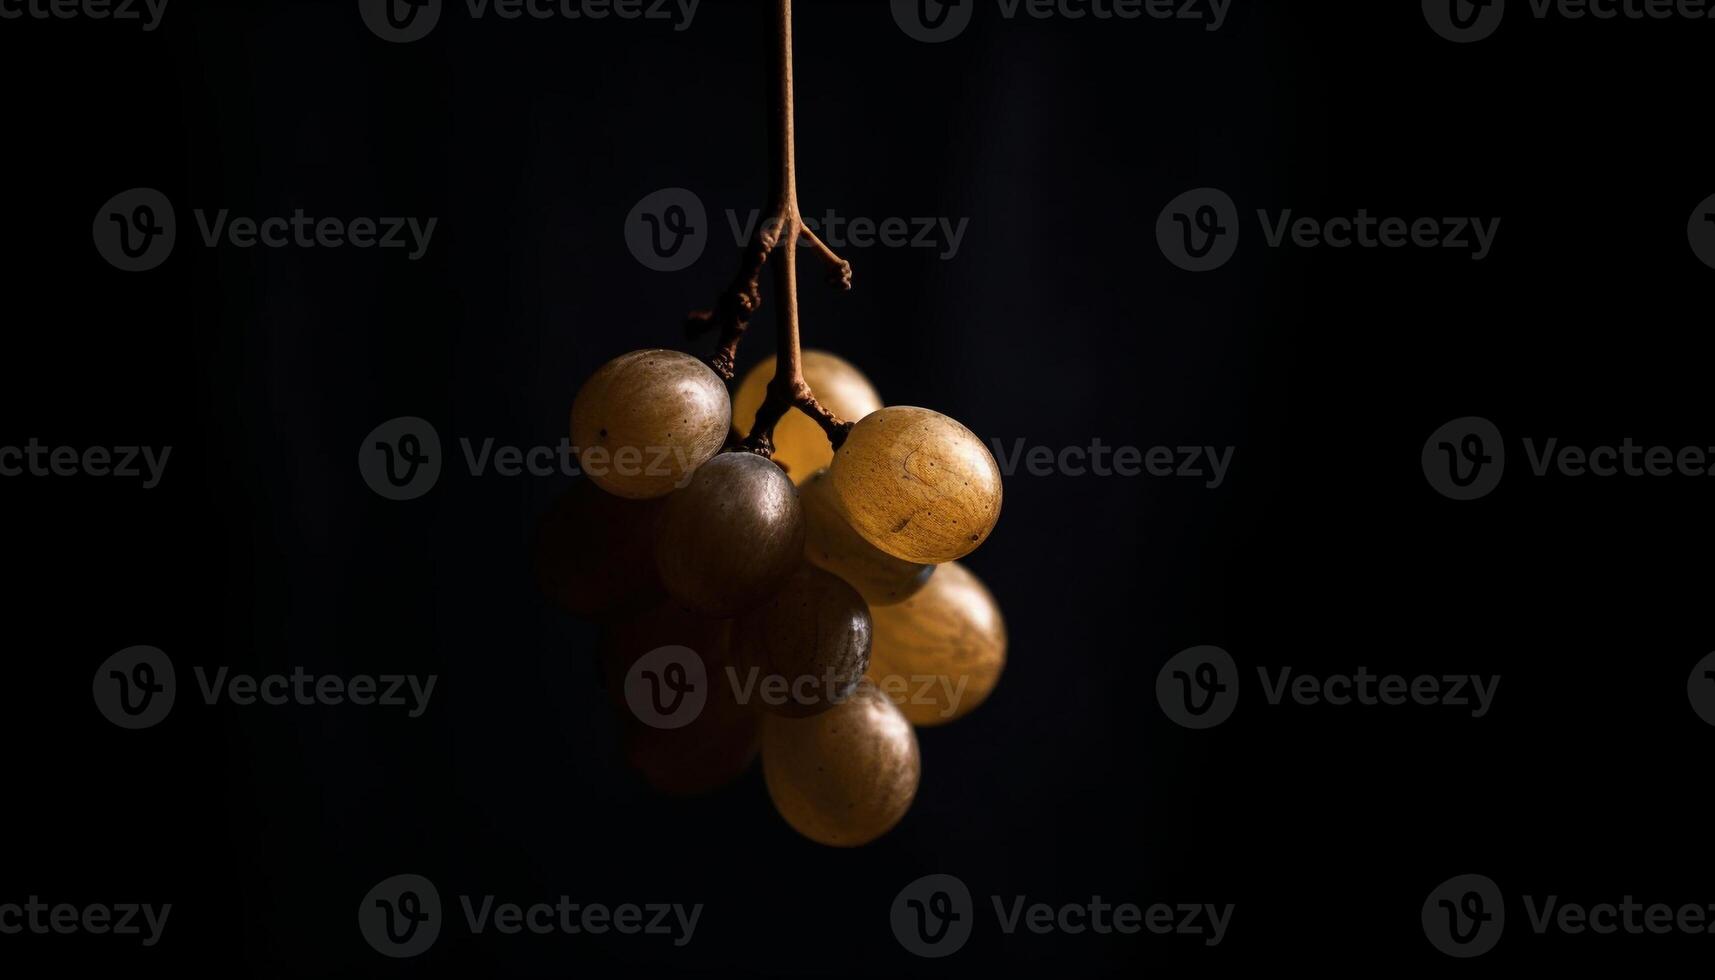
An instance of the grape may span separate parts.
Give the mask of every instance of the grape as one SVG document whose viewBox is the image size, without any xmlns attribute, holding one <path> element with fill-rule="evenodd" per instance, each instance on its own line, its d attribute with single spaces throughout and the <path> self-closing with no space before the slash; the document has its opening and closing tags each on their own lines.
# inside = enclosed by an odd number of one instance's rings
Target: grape
<svg viewBox="0 0 1715 980">
<path fill-rule="evenodd" d="M 654 349 L 632 352 L 606 363 L 585 383 L 575 399 L 571 415 L 571 437 L 584 472 L 606 491 L 626 498 L 643 499 L 662 497 L 684 483 L 686 476 L 721 450 L 731 423 L 731 406 L 724 382 L 704 363 L 682 352 Z"/>
<path fill-rule="evenodd" d="M 944 415 L 918 407 L 887 407 L 858 422 L 834 460 L 830 474 L 837 500 L 855 531 L 884 552 L 912 563 L 941 564 L 970 554 L 992 532 L 1001 510 L 1002 490 L 1000 471 L 991 453 L 971 430 Z"/>
<path fill-rule="evenodd" d="M 609 695 L 617 708 L 626 760 L 654 790 L 679 797 L 710 792 L 744 773 L 755 756 L 759 740 L 759 715 L 740 704 L 727 682 L 731 622 L 703 617 L 666 600 L 643 613 L 611 625 L 604 635 L 601 651 Z M 650 726 L 631 712 L 624 694 L 624 681 L 633 664 L 654 650 L 667 646 L 688 646 L 703 660 L 709 688 L 705 703 L 696 718 L 684 727 L 668 729 Z"/>
<path fill-rule="evenodd" d="M 806 555 L 811 562 L 837 575 L 856 589 L 871 607 L 895 604 L 913 595 L 926 583 L 936 566 L 910 563 L 884 553 L 855 532 L 840 511 L 827 470 L 820 470 L 800 485 L 800 496 L 806 520 Z"/>
<path fill-rule="evenodd" d="M 770 460 L 747 452 L 727 452 L 700 466 L 689 485 L 667 498 L 658 526 L 655 548 L 656 569 L 667 592 L 685 606 L 710 616 L 733 616 L 772 594 L 801 561 L 805 525 L 796 487 Z"/>
<path fill-rule="evenodd" d="M 538 524 L 535 540 L 534 566 L 541 589 L 552 602 L 573 615 L 596 618 L 619 612 L 660 594 L 653 558 L 654 522 L 661 508 L 661 501 L 635 501 L 614 496 L 582 478 L 554 500 Z"/>
<path fill-rule="evenodd" d="M 765 781 L 776 808 L 795 830 L 812 840 L 831 846 L 858 846 L 874 840 L 897 824 L 912 804 L 919 782 L 921 763 L 915 732 L 893 703 L 868 682 L 862 682 L 845 701 L 827 711 L 803 720 L 768 714 L 762 725 L 762 752 Z"/>
<path fill-rule="evenodd" d="M 994 598 L 975 575 L 957 562 L 940 566 L 925 588 L 906 602 L 873 612 L 875 634 L 869 677 L 896 701 L 912 724 L 928 726 L 946 723 L 968 714 L 986 699 L 998 682 L 1005 663 L 1007 639 L 1004 621 Z"/>
<path fill-rule="evenodd" d="M 804 378 L 822 405 L 843 420 L 856 421 L 883 407 L 880 396 L 860 371 L 842 358 L 826 352 L 807 350 L 802 352 L 802 370 Z M 829 465 L 835 454 L 821 426 L 802 412 L 790 409 L 781 419 L 774 430 L 774 459 L 784 465 L 795 483 L 802 484 L 816 471 Z M 733 425 L 747 435 L 766 396 L 766 387 L 775 375 L 776 363 L 772 358 L 755 367 L 744 377 L 733 398 Z"/>
<path fill-rule="evenodd" d="M 869 611 L 860 594 L 835 575 L 804 562 L 774 595 L 736 621 L 733 636 L 734 659 L 741 671 L 737 686 L 750 691 L 751 700 L 767 710 L 793 717 L 805 717 L 828 709 L 847 696 L 862 679 L 869 663 L 872 629 Z M 770 690 L 768 685 L 784 682 L 784 690 Z"/>
</svg>

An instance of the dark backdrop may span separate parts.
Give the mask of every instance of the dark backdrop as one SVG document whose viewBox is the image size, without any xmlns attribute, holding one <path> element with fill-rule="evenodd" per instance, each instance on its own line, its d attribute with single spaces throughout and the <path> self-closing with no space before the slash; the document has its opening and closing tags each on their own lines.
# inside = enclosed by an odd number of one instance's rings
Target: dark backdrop
<svg viewBox="0 0 1715 980">
<path fill-rule="evenodd" d="M 595 633 L 546 607 L 527 572 L 530 527 L 567 480 L 448 474 L 422 499 L 389 503 L 366 488 L 353 458 L 365 433 L 397 415 L 428 418 L 444 439 L 553 444 L 580 381 L 607 358 L 641 346 L 684 346 L 679 320 L 725 285 L 735 258 L 724 212 L 764 207 L 768 168 L 758 6 L 705 0 L 687 32 L 650 22 L 473 22 L 459 6 L 417 44 L 383 44 L 347 2 L 177 2 L 156 33 L 90 21 L 0 21 L 8 205 L 0 444 L 174 446 L 161 487 L 86 478 L 1 480 L 9 577 L 2 900 L 174 902 L 164 942 L 152 951 L 85 937 L 0 936 L 0 963 L 192 964 L 242 976 L 581 975 L 631 963 L 660 971 L 1126 970 L 1166 964 L 1396 970 L 1707 954 L 1714 937 L 1535 937 L 1516 904 L 1499 950 L 1465 965 L 1436 953 L 1417 922 L 1424 896 L 1452 874 L 1486 873 L 1508 891 L 1583 900 L 1715 901 L 1704 797 L 1712 737 L 1684 699 L 1688 668 L 1708 650 L 1707 479 L 1534 479 L 1518 453 L 1495 494 L 1467 504 L 1438 496 L 1418 465 L 1424 439 L 1449 418 L 1480 414 L 1512 437 L 1709 445 L 1707 269 L 1686 246 L 1686 218 L 1714 190 L 1705 146 L 1708 23 L 1537 21 L 1514 9 L 1496 38 L 1463 46 L 1436 37 L 1415 4 L 1237 4 L 1218 33 L 1179 23 L 1002 19 L 984 4 L 962 38 L 934 46 L 908 39 L 881 3 L 808 1 L 799 14 L 800 180 L 807 214 L 970 218 L 956 258 L 910 249 L 851 249 L 858 289 L 844 297 L 805 283 L 806 341 L 860 364 L 890 403 L 930 405 L 1009 445 L 1234 445 L 1228 481 L 1012 475 L 994 538 L 968 561 L 1000 598 L 1011 633 L 1011 662 L 992 700 L 958 725 L 922 732 L 923 790 L 904 824 L 872 847 L 842 853 L 801 841 L 772 811 L 758 771 L 705 800 L 654 797 L 622 764 L 591 656 Z M 421 960 L 387 962 L 365 946 L 352 919 L 370 885 L 408 870 L 454 895 L 707 903 L 695 942 L 444 936 Z M 1246 668 L 1502 675 L 1495 711 L 1477 721 L 1448 708 L 1265 708 L 1253 674 L 1234 720 L 1206 733 L 1175 727 L 1155 704 L 1155 676 L 1170 655 L 1219 643 Z M 414 722 L 382 709 L 205 707 L 194 698 L 189 666 L 440 675 L 432 710 Z M 996 894 L 1043 901 L 1236 902 L 1230 937 L 1212 951 L 1185 937 L 1001 935 L 985 902 Z M 1502 216 L 1495 252 L 1267 249 L 1256 233 L 1255 208 L 1332 215 Z M 201 247 L 191 208 L 272 215 L 439 217 L 429 253 Z M 903 885 L 930 871 L 959 875 L 984 907 L 971 945 L 945 964 L 909 957 L 892 938 L 886 910 Z M 180 666 L 180 704 L 159 728 L 127 733 L 101 719 L 87 693 L 95 665 L 133 643 L 161 646 Z M 1231 193 L 1248 226 L 1235 260 L 1211 274 L 1182 273 L 1156 247 L 1155 217 L 1174 195 L 1204 185 Z M 180 244 L 161 269 L 126 275 L 90 244 L 91 217 L 114 193 L 157 187 L 178 206 Z M 679 185 L 707 204 L 715 240 L 687 271 L 655 273 L 628 252 L 621 229 L 640 197 Z M 742 353 L 744 368 L 772 353 L 766 315 Z"/>
</svg>

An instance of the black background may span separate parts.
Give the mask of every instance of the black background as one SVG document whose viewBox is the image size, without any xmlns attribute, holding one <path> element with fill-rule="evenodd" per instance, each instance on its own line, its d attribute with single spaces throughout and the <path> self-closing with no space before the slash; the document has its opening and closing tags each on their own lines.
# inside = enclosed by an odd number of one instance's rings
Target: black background
<svg viewBox="0 0 1715 980">
<path fill-rule="evenodd" d="M 1011 662 L 992 700 L 957 725 L 922 732 L 923 788 L 904 824 L 873 846 L 843 853 L 802 841 L 772 811 L 758 771 L 711 797 L 680 803 L 651 795 L 623 765 L 590 655 L 595 634 L 545 606 L 526 567 L 531 527 L 564 480 L 449 474 L 419 501 L 383 501 L 357 475 L 358 442 L 385 419 L 418 414 L 455 440 L 554 444 L 580 381 L 609 357 L 642 346 L 684 346 L 679 319 L 715 296 L 734 266 L 725 213 L 763 207 L 768 178 L 759 5 L 705 0 L 688 32 L 657 22 L 475 22 L 456 4 L 426 41 L 383 44 L 346 2 L 177 3 L 156 33 L 91 21 L 0 21 L 7 199 L 1 444 L 173 446 L 163 485 L 90 479 L 1 479 L 9 575 L 2 901 L 173 902 L 163 944 L 148 951 L 116 938 L 0 936 L 0 964 L 199 965 L 237 975 L 580 975 L 640 963 L 655 971 L 1133 970 L 1159 964 L 1447 970 L 1708 955 L 1715 937 L 1534 936 L 1516 896 L 1715 902 L 1705 799 L 1712 732 L 1685 703 L 1686 672 L 1708 649 L 1707 479 L 1536 479 L 1518 439 L 1709 446 L 1707 269 L 1686 248 L 1687 216 L 1715 187 L 1707 159 L 1707 58 L 1715 22 L 1535 21 L 1518 2 L 1495 38 L 1456 46 L 1429 31 L 1417 4 L 1237 4 L 1219 33 L 1180 23 L 1001 19 L 987 3 L 956 42 L 926 46 L 903 35 L 882 3 L 805 0 L 798 16 L 800 182 L 806 214 L 970 218 L 959 254 L 857 248 L 855 293 L 805 288 L 806 341 L 858 363 L 891 403 L 931 406 L 1008 445 L 1236 445 L 1228 482 L 1012 475 L 998 531 L 968 563 L 994 589 L 1009 621 Z M 428 875 L 446 897 L 707 903 L 694 940 L 444 936 L 421 960 L 384 961 L 358 936 L 354 910 L 371 885 L 401 871 Z M 1477 721 L 1452 708 L 1266 707 L 1252 675 L 1234 720 L 1208 733 L 1174 727 L 1154 703 L 1155 674 L 1177 650 L 1211 642 L 1246 669 L 1501 674 L 1495 711 Z M 190 668 L 440 675 L 431 711 L 204 706 L 190 690 Z M 1212 950 L 1187 937 L 1002 935 L 989 897 L 1238 904 L 1228 940 Z M 285 216 L 300 206 L 313 216 L 436 215 L 440 225 L 422 262 L 395 251 L 202 248 L 191 209 Z M 1495 252 L 1267 249 L 1254 210 L 1347 217 L 1361 207 L 1381 216 L 1502 216 Z M 886 911 L 900 887 L 931 871 L 960 876 L 982 917 L 969 947 L 944 964 L 910 958 L 892 938 Z M 1424 940 L 1418 908 L 1437 883 L 1467 871 L 1492 876 L 1513 902 L 1500 948 L 1479 962 L 1450 961 Z M 180 704 L 158 729 L 125 733 L 101 719 L 87 693 L 95 665 L 134 643 L 163 647 L 180 667 Z M 1492 418 L 1517 454 L 1493 496 L 1461 505 L 1432 491 L 1417 458 L 1429 432 L 1463 414 Z M 1226 268 L 1192 276 L 1164 261 L 1152 229 L 1167 200 L 1199 185 L 1231 193 L 1251 233 Z M 90 220 L 106 199 L 137 185 L 159 188 L 178 206 L 180 246 L 158 271 L 118 273 L 91 247 Z M 630 256 L 621 226 L 640 197 L 687 186 L 709 206 L 716 242 L 689 271 L 654 273 Z M 768 316 L 743 350 L 743 368 L 772 353 Z"/>
</svg>

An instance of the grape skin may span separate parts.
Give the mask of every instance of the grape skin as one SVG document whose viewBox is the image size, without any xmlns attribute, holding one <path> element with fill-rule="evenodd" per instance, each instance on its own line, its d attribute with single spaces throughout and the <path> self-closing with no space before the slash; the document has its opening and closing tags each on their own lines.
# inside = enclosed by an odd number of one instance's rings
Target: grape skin
<svg viewBox="0 0 1715 980">
<path fill-rule="evenodd" d="M 801 561 L 805 525 L 796 487 L 777 466 L 765 458 L 746 452 L 722 453 L 698 469 L 688 486 L 667 498 L 657 529 L 655 552 L 657 572 L 666 591 L 684 605 L 705 615 L 731 617 L 771 595 Z"/>
<path fill-rule="evenodd" d="M 777 809 L 790 826 L 809 839 L 829 846 L 854 847 L 869 843 L 895 827 L 914 801 L 921 774 L 921 760 L 915 731 L 891 701 L 866 680 L 855 689 L 851 697 L 825 712 L 803 720 L 767 715 L 763 724 L 762 751 L 765 782 Z"/>
<path fill-rule="evenodd" d="M 733 629 L 734 658 L 743 674 L 740 685 L 748 684 L 761 708 L 791 717 L 806 717 L 826 710 L 851 693 L 869 666 L 873 630 L 869 609 L 858 592 L 835 575 L 804 562 L 776 594 L 740 618 Z M 782 692 L 763 692 L 763 686 L 770 677 L 789 686 Z"/>
<path fill-rule="evenodd" d="M 963 557 L 981 545 L 997 523 L 1003 498 L 999 468 L 990 452 L 973 432 L 949 417 L 923 408 L 895 406 L 881 409 L 856 424 L 834 460 L 830 473 L 837 500 L 854 530 L 879 549 L 895 557 L 920 564 L 939 564 Z"/>
<path fill-rule="evenodd" d="M 934 571 L 935 566 L 908 562 L 884 553 L 852 529 L 839 506 L 827 470 L 821 470 L 800 485 L 800 495 L 806 519 L 805 554 L 811 562 L 837 575 L 857 590 L 871 608 L 903 602 L 921 589 Z"/>
<path fill-rule="evenodd" d="M 683 484 L 689 474 L 722 450 L 731 421 L 731 406 L 725 384 L 706 364 L 682 352 L 652 349 L 630 352 L 605 364 L 583 385 L 575 399 L 570 420 L 572 445 L 578 449 L 583 472 L 609 493 L 635 499 L 664 497 Z"/>
<path fill-rule="evenodd" d="M 948 723 L 973 712 L 997 686 L 1006 661 L 1007 633 L 998 604 L 980 579 L 958 562 L 942 565 L 924 590 L 900 605 L 873 611 L 875 634 L 869 677 L 900 705 L 903 714 L 915 725 L 930 726 Z"/>
</svg>

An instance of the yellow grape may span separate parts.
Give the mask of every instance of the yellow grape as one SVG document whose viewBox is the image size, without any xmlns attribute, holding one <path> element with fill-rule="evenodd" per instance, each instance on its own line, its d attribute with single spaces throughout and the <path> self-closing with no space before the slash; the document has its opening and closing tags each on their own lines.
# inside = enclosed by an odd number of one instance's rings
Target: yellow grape
<svg viewBox="0 0 1715 980">
<path fill-rule="evenodd" d="M 855 366 L 835 355 L 817 350 L 805 350 L 802 354 L 802 368 L 805 380 L 821 404 L 843 420 L 856 421 L 883 407 L 880 396 L 865 376 Z M 829 465 L 834 454 L 826 434 L 816 422 L 794 408 L 784 415 L 774 430 L 774 459 L 786 467 L 788 474 L 797 484 L 802 484 L 817 470 Z M 747 373 L 733 395 L 733 426 L 742 434 L 748 434 L 766 395 L 767 384 L 775 377 L 776 361 L 771 357 Z"/>
<path fill-rule="evenodd" d="M 655 556 L 657 571 L 668 594 L 690 609 L 709 616 L 733 616 L 771 595 L 802 561 L 804 522 L 797 490 L 784 473 L 768 459 L 748 452 L 726 452 L 705 463 L 694 474 L 689 485 L 668 497 L 656 529 Z"/>
<path fill-rule="evenodd" d="M 892 829 L 909 809 L 919 786 L 921 763 L 915 731 L 892 702 L 867 681 L 859 684 L 849 698 L 821 714 L 800 720 L 769 714 L 763 722 L 762 751 L 765 780 L 775 807 L 795 830 L 820 844 L 849 847 L 866 844 Z"/>
<path fill-rule="evenodd" d="M 571 439 L 586 475 L 612 494 L 642 500 L 664 496 L 683 484 L 689 474 L 721 450 L 731 423 L 731 406 L 725 384 L 706 364 L 682 352 L 654 349 L 623 354 L 597 370 L 578 392 L 571 413 Z"/>
<path fill-rule="evenodd" d="M 981 704 L 995 688 L 1005 664 L 1007 639 L 1004 621 L 995 599 L 974 574 L 956 562 L 940 566 L 922 591 L 898 605 L 872 611 L 875 632 L 869 676 L 898 706 L 911 723 L 924 726 L 943 724 L 964 716 Z"/>
<path fill-rule="evenodd" d="M 827 470 L 821 470 L 799 485 L 806 524 L 805 554 L 811 562 L 837 575 L 857 590 L 871 608 L 902 602 L 921 589 L 934 571 L 935 566 L 908 562 L 881 551 L 856 532 L 841 512 Z"/>
<path fill-rule="evenodd" d="M 882 551 L 909 562 L 938 565 L 964 556 L 979 546 L 993 530 L 1002 508 L 1001 473 L 990 451 L 972 431 L 945 415 L 922 408 L 898 406 L 879 410 L 857 423 L 834 459 L 830 474 L 836 498 L 854 530 Z"/>
</svg>

